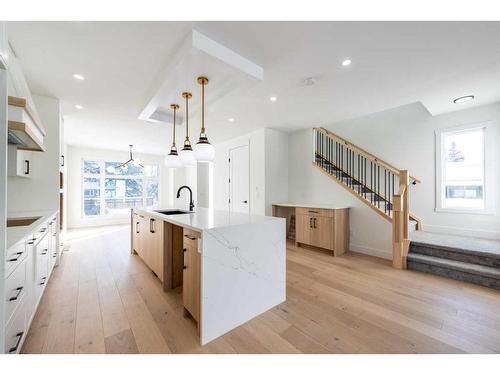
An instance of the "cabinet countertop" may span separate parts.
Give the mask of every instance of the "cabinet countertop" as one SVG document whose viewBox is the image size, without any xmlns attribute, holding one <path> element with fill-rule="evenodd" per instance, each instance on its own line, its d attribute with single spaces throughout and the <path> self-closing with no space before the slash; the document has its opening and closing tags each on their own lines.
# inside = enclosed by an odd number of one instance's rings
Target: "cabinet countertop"
<svg viewBox="0 0 500 375">
<path fill-rule="evenodd" d="M 31 224 L 26 226 L 8 227 L 6 235 L 7 239 L 7 250 L 18 242 L 25 239 L 30 235 L 38 230 L 38 228 L 50 218 L 58 212 L 58 209 L 53 210 L 36 211 L 16 212 L 9 212 L 7 216 L 9 220 L 10 219 L 21 218 L 36 217 L 40 217 L 36 221 Z"/>
<path fill-rule="evenodd" d="M 140 214 L 140 213 L 183 227 L 198 231 L 240 225 L 246 225 L 263 222 L 263 221 L 280 220 L 280 218 L 270 217 L 271 216 L 252 215 L 240 213 L 233 213 L 228 211 L 216 210 L 199 207 L 195 208 L 194 212 L 186 214 L 170 215 L 164 215 L 155 211 L 174 209 L 179 209 L 179 207 L 167 207 L 165 208 L 157 208 L 153 209 L 143 208 L 134 208 L 133 211 Z"/>
<path fill-rule="evenodd" d="M 347 206 L 328 204 L 314 204 L 304 203 L 306 204 L 300 203 L 273 203 L 274 206 L 287 207 L 311 208 L 324 209 L 348 209 L 351 207 Z"/>
</svg>

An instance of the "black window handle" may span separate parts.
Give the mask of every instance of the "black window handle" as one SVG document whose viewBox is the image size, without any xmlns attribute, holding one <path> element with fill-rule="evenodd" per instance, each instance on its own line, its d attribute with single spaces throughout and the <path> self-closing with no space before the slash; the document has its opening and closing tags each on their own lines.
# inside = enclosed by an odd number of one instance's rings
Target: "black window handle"
<svg viewBox="0 0 500 375">
<path fill-rule="evenodd" d="M 17 338 L 15 346 L 9 349 L 9 353 L 12 353 L 17 352 L 18 348 L 24 334 L 24 331 L 16 334 Z"/>
<path fill-rule="evenodd" d="M 25 175 L 29 175 L 30 173 L 30 162 L 29 160 L 25 160 Z"/>
<path fill-rule="evenodd" d="M 7 261 L 11 262 L 14 262 L 19 260 L 20 256 L 25 252 L 18 252 L 14 254 L 18 256 L 16 257 L 11 258 Z"/>
<path fill-rule="evenodd" d="M 24 287 L 22 286 L 20 287 L 19 287 L 15 289 L 17 292 L 15 296 L 10 298 L 9 297 L 9 301 L 16 301 L 21 293 Z"/>
</svg>

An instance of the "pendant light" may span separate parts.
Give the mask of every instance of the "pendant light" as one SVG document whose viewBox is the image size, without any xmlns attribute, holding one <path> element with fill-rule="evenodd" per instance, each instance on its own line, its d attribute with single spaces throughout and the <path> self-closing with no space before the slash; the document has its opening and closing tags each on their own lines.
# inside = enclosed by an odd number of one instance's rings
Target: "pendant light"
<svg viewBox="0 0 500 375">
<path fill-rule="evenodd" d="M 112 165 L 109 165 L 106 169 L 106 170 L 109 174 L 113 174 L 117 173 L 117 170 L 124 172 L 128 170 L 128 166 L 130 163 L 135 166 L 144 168 L 145 167 L 141 164 L 141 160 L 138 158 L 134 158 L 133 155 L 133 150 L 132 152 L 133 145 L 129 145 L 129 158 L 127 161 L 116 167 Z"/>
<path fill-rule="evenodd" d="M 173 132 L 172 145 L 170 151 L 170 152 L 165 158 L 165 166 L 169 168 L 177 168 L 182 166 L 182 163 L 178 155 L 177 149 L 175 143 L 175 138 L 176 116 L 176 111 L 179 107 L 180 106 L 176 104 L 172 104 L 171 103 L 170 108 L 172 108 L 174 113 L 173 126 Z"/>
<path fill-rule="evenodd" d="M 188 102 L 192 95 L 191 93 L 187 92 L 182 92 L 182 96 L 185 100 L 185 122 L 186 126 L 185 135 L 186 135 L 183 149 L 179 153 L 180 159 L 183 165 L 187 167 L 196 166 L 196 161 L 192 147 L 189 138 L 189 126 L 188 119 L 189 107 Z"/>
<path fill-rule="evenodd" d="M 202 87 L 202 95 L 201 126 L 201 130 L 199 140 L 194 147 L 194 151 L 195 157 L 198 162 L 209 162 L 213 161 L 215 155 L 215 151 L 214 147 L 208 140 L 205 129 L 204 122 L 204 87 L 208 82 L 208 78 L 202 76 L 198 77 L 197 81 Z"/>
</svg>

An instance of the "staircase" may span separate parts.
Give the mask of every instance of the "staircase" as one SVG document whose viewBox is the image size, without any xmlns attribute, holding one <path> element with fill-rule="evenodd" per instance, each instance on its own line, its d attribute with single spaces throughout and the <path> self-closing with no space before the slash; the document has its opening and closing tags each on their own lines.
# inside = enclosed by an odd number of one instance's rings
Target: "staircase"
<svg viewBox="0 0 500 375">
<path fill-rule="evenodd" d="M 391 223 L 393 228 L 393 264 L 395 268 L 405 269 L 410 242 L 409 234 L 412 226 L 417 230 L 421 229 L 421 219 L 409 212 L 409 193 L 410 185 L 420 183 L 419 179 L 409 175 L 408 171 L 399 169 L 331 132 L 323 128 L 313 128 L 314 148 L 313 165 L 354 195 L 383 218 Z"/>
</svg>

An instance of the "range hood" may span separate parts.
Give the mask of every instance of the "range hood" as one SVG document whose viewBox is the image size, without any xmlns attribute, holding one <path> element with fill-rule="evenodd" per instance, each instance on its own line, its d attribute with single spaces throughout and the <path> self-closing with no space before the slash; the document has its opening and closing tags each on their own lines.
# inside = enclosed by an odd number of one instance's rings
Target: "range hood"
<svg viewBox="0 0 500 375">
<path fill-rule="evenodd" d="M 18 149 L 33 151 L 45 151 L 44 143 L 44 139 L 46 132 L 40 120 L 36 114 L 27 104 L 25 99 L 9 96 L 8 99 L 8 143 L 16 145 Z"/>
</svg>

